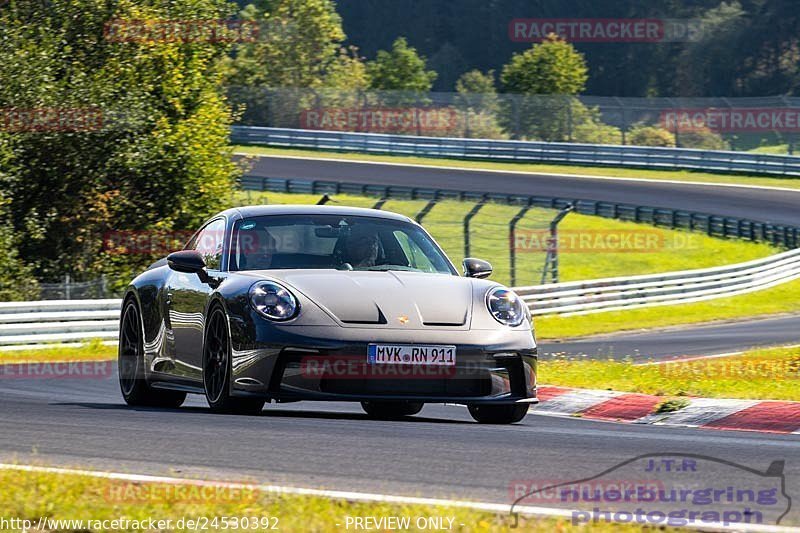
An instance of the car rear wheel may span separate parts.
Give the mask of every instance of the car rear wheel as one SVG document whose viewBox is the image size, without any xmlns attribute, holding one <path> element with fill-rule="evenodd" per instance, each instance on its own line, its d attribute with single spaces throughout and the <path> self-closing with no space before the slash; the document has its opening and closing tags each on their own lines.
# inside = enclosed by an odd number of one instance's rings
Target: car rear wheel
<svg viewBox="0 0 800 533">
<path fill-rule="evenodd" d="M 521 421 L 527 413 L 529 408 L 528 404 L 494 405 L 484 405 L 477 404 L 468 406 L 469 411 L 474 420 L 480 423 L 489 424 L 511 424 Z"/>
<path fill-rule="evenodd" d="M 127 301 L 123 310 L 120 329 L 118 352 L 118 374 L 121 392 L 126 403 L 132 406 L 143 406 L 169 408 L 176 408 L 181 406 L 186 398 L 186 393 L 174 391 L 155 389 L 149 386 L 145 378 L 144 364 L 144 337 L 141 317 L 136 300 L 132 298 Z"/>
<path fill-rule="evenodd" d="M 424 404 L 421 402 L 380 402 L 361 402 L 363 410 L 371 417 L 379 419 L 397 419 L 418 414 L 422 409 Z"/>
<path fill-rule="evenodd" d="M 231 372 L 232 374 L 230 357 L 231 349 L 227 315 L 221 307 L 215 306 L 211 312 L 207 322 L 204 346 L 203 369 L 203 379 L 206 398 L 209 406 L 215 412 L 231 414 L 257 414 L 262 411 L 265 401 L 260 399 L 238 398 L 230 395 Z"/>
</svg>

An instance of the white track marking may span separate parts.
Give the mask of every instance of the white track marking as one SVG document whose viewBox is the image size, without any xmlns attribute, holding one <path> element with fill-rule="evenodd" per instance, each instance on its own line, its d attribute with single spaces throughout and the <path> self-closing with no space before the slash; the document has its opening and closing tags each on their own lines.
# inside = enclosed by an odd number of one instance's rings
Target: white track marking
<svg viewBox="0 0 800 533">
<path fill-rule="evenodd" d="M 800 194 L 800 189 L 782 187 L 742 184 L 676 180 L 606 176 L 579 174 L 491 169 L 472 168 L 453 166 L 442 166 L 406 163 L 372 161 L 364 160 L 301 156 L 266 154 L 258 154 L 235 152 L 234 155 L 264 158 L 291 159 L 345 163 L 353 163 L 369 165 L 383 165 L 414 168 L 453 170 L 458 171 L 539 176 L 549 176 L 595 180 L 639 182 L 659 184 L 659 183 L 702 186 L 768 190 L 789 192 Z M 772 177 L 770 179 L 782 179 Z"/>
<path fill-rule="evenodd" d="M 370 502 L 436 506 L 465 508 L 495 513 L 511 513 L 512 505 L 484 502 L 412 497 L 371 493 L 315 489 L 270 485 L 250 484 L 208 480 L 198 480 L 160 476 L 106 472 L 87 470 L 0 463 L 0 469 L 28 472 L 83 476 L 140 483 L 151 483 L 222 487 L 233 489 L 248 489 L 267 493 L 312 496 L 358 502 Z M 761 525 L 725 525 L 718 522 L 699 525 L 690 525 L 682 527 L 709 531 L 770 532 L 799 532 L 798 528 Z M 512 509 L 521 515 L 572 519 L 574 510 L 520 505 Z"/>
</svg>

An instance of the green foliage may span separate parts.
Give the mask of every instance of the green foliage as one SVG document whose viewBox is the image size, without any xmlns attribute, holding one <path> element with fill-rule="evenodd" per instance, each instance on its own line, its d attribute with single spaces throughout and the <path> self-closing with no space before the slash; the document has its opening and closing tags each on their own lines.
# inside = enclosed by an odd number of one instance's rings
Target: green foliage
<svg viewBox="0 0 800 533">
<path fill-rule="evenodd" d="M 485 73 L 476 69 L 465 73 L 456 81 L 456 91 L 461 94 L 496 94 L 495 81 L 495 73 L 492 69 Z"/>
<path fill-rule="evenodd" d="M 0 301 L 21 301 L 37 299 L 39 295 L 39 287 L 32 268 L 24 263 L 20 258 L 17 251 L 17 243 L 11 228 L 7 226 L 0 226 Z"/>
<path fill-rule="evenodd" d="M 111 21 L 174 20 L 219 20 L 230 16 L 229 4 L 221 0 L 202 0 L 165 6 L 159 2 L 130 2 L 103 3 L 92 0 L 55 0 L 45 10 L 37 0 L 17 0 L 0 11 L 0 80 L 0 108 L 74 110 L 79 114 L 101 117 L 88 128 L 49 128 L 39 131 L 7 131 L 0 134 L 0 156 L 0 184 L 8 199 L 6 214 L 18 238 L 19 258 L 32 266 L 38 279 L 54 279 L 70 272 L 76 280 L 94 278 L 104 271 L 119 283 L 153 259 L 149 254 L 120 254 L 104 247 L 104 236 L 113 231 L 154 231 L 192 228 L 220 207 L 220 201 L 232 186 L 237 173 L 227 141 L 231 113 L 220 91 L 217 64 L 227 45 L 202 41 L 188 42 L 157 40 L 118 43 L 104 36 L 104 26 Z"/>
<path fill-rule="evenodd" d="M 584 57 L 569 43 L 555 35 L 550 35 L 544 42 L 533 46 L 525 52 L 514 54 L 509 62 L 502 69 L 501 80 L 505 92 L 520 94 L 573 95 L 582 92 L 588 79 L 588 68 Z"/>
<path fill-rule="evenodd" d="M 346 37 L 335 4 L 330 0 L 259 0 L 254 4 L 249 4 L 240 13 L 241 19 L 257 23 L 265 28 L 257 42 L 242 44 L 237 47 L 234 59 L 226 62 L 227 80 L 230 85 L 280 87 L 315 87 L 323 85 L 328 69 L 340 59 L 339 50 Z"/>
<path fill-rule="evenodd" d="M 338 54 L 328 67 L 324 81 L 325 86 L 331 88 L 345 91 L 355 91 L 368 89 L 370 85 L 370 81 L 366 66 L 355 47 L 350 47 L 340 49 Z"/>
<path fill-rule="evenodd" d="M 640 146 L 661 147 L 674 147 L 676 144 L 675 135 L 671 132 L 663 128 L 638 124 L 633 127 L 627 132 L 626 139 L 627 144 Z"/>
<path fill-rule="evenodd" d="M 676 412 L 690 405 L 691 401 L 687 398 L 683 397 L 677 398 L 671 398 L 663 401 L 658 404 L 655 408 L 653 412 L 657 414 Z"/>
<path fill-rule="evenodd" d="M 437 76 L 435 72 L 426 69 L 426 60 L 418 54 L 416 49 L 409 46 L 406 38 L 400 37 L 394 41 L 391 51 L 380 50 L 375 59 L 366 63 L 371 82 L 371 88 L 379 90 L 392 90 L 416 92 L 425 92 L 430 90 Z"/>
</svg>

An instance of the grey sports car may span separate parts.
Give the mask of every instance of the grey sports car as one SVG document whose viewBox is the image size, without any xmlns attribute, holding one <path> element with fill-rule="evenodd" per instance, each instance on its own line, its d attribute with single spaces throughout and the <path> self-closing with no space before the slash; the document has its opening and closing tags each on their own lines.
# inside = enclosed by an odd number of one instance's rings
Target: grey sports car
<svg viewBox="0 0 800 533">
<path fill-rule="evenodd" d="M 378 418 L 398 418 L 418 413 L 426 402 L 466 404 L 473 418 L 482 423 L 511 423 L 520 421 L 536 398 L 536 348 L 530 314 L 518 296 L 500 284 L 484 279 L 492 273 L 489 263 L 475 259 L 464 260 L 464 276 L 460 276 L 440 247 L 422 227 L 405 216 L 379 210 L 326 206 L 254 206 L 227 210 L 209 219 L 181 250 L 158 262 L 133 280 L 124 295 L 119 344 L 119 376 L 122 395 L 129 405 L 179 407 L 188 393 L 204 394 L 213 411 L 248 414 L 260 412 L 267 401 L 285 402 L 302 400 L 359 401 L 368 415 Z"/>
</svg>

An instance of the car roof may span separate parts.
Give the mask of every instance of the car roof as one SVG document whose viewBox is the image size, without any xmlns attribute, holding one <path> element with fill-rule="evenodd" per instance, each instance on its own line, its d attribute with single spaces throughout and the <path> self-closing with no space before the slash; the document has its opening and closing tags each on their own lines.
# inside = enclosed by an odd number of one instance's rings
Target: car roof
<svg viewBox="0 0 800 533">
<path fill-rule="evenodd" d="M 219 214 L 230 216 L 237 213 L 243 218 L 271 215 L 311 215 L 322 214 L 338 216 L 361 216 L 413 222 L 409 217 L 388 211 L 372 209 L 344 206 L 318 205 L 255 205 L 233 208 Z"/>
</svg>

